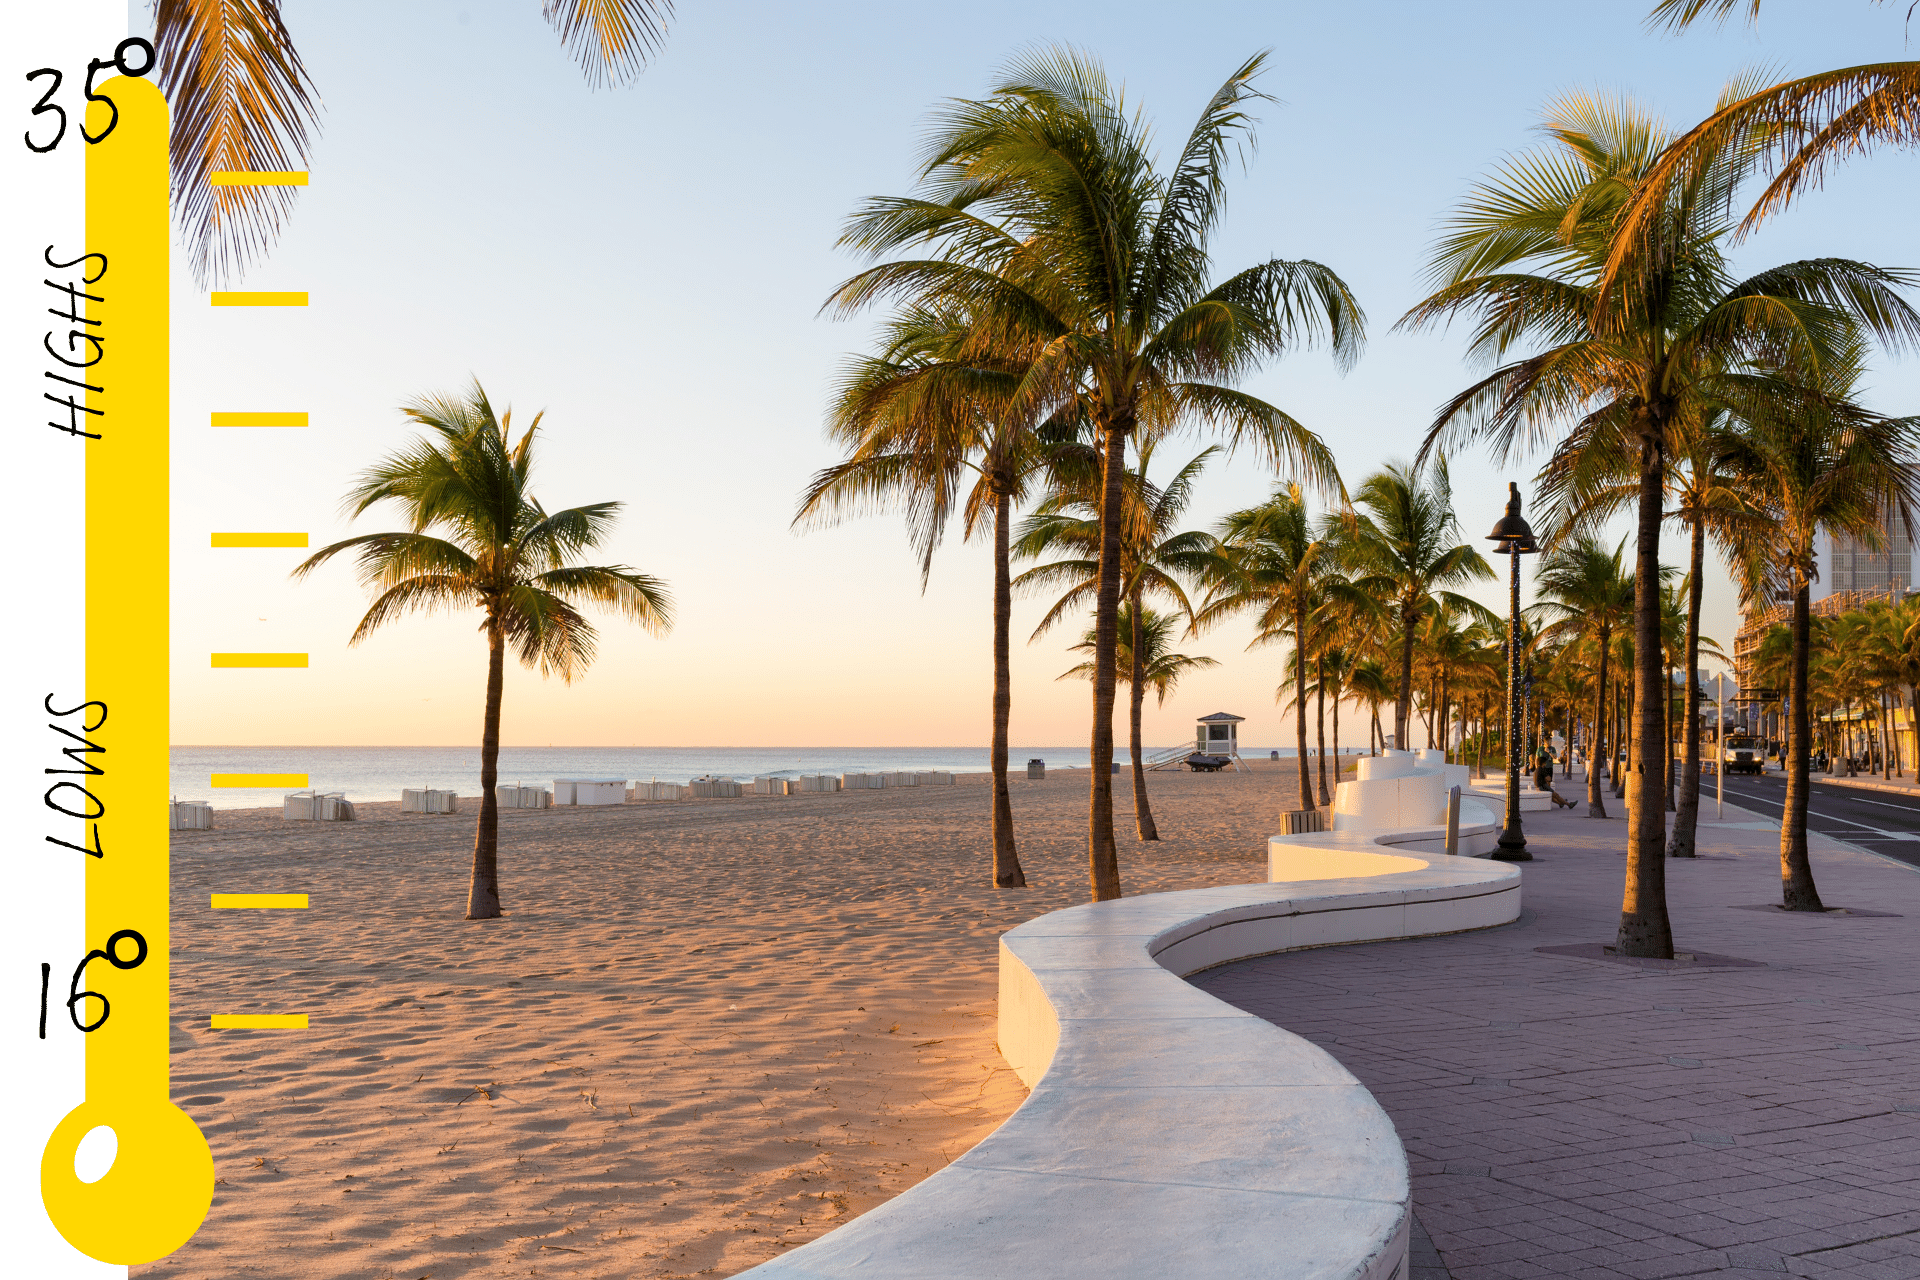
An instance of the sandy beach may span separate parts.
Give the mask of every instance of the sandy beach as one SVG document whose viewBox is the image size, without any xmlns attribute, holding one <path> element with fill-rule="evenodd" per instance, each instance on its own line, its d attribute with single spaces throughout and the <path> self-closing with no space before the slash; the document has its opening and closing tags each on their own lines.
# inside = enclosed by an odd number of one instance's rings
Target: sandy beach
<svg viewBox="0 0 1920 1280">
<path fill-rule="evenodd" d="M 174 835 L 174 1096 L 210 1137 L 220 1178 L 210 1218 L 188 1246 L 133 1275 L 174 1280 L 256 1276 L 367 1280 L 444 1280 L 466 1276 L 671 1277 L 732 1274 L 813 1238 L 913 1185 L 990 1132 L 1025 1096 L 994 1046 L 998 933 L 1034 915 L 1086 900 L 1084 771 L 1012 784 L 1028 890 L 989 887 L 986 788 L 979 779 L 949 787 L 502 813 L 503 921 L 463 921 L 473 816 L 400 815 L 396 804 L 362 805 L 356 823 L 284 823 L 276 810 L 220 811 L 215 830 Z M 1135 841 L 1126 774 L 1116 778 L 1123 883 L 1130 894 L 1264 879 L 1264 840 L 1292 791 L 1292 764 L 1255 761 L 1248 773 L 1150 775 L 1162 842 Z M 309 892 L 311 911 L 209 911 L 210 892 Z M 208 1031 L 211 1013 L 308 1012 L 308 1031 Z"/>
</svg>

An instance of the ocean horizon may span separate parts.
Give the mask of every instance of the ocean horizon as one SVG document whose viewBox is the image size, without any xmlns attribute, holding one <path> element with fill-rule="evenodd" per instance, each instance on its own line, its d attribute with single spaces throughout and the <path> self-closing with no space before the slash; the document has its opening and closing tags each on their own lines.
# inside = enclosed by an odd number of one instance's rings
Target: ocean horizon
<svg viewBox="0 0 1920 1280">
<path fill-rule="evenodd" d="M 980 774 L 989 770 L 988 747 L 865 748 L 851 747 L 510 747 L 501 747 L 498 778 L 503 785 L 551 786 L 556 778 L 616 778 L 684 783 L 703 774 L 748 780 L 754 777 L 914 770 Z M 170 748 L 170 786 L 175 799 L 208 802 L 225 809 L 271 807 L 287 789 L 214 789 L 209 781 L 213 773 L 305 773 L 314 790 L 343 793 L 352 802 L 397 801 L 404 788 L 432 787 L 475 798 L 479 791 L 479 753 L 475 746 L 354 747 L 350 746 L 227 746 L 183 745 Z M 1088 747 L 1010 747 L 1010 768 L 1023 771 L 1029 759 L 1044 759 L 1049 770 L 1086 770 L 1089 759 Z M 1242 758 L 1293 757 L 1292 747 L 1244 747 Z M 1124 763 L 1129 756 L 1124 744 L 1115 756 Z M 1347 746 L 1341 754 L 1364 753 L 1365 749 Z M 1148 747 L 1149 755 L 1169 748 L 1163 745 Z"/>
</svg>

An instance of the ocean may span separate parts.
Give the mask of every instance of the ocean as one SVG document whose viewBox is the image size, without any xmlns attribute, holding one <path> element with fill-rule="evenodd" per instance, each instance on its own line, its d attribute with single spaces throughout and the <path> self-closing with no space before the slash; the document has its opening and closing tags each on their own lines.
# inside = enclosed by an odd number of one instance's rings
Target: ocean
<svg viewBox="0 0 1920 1280">
<path fill-rule="evenodd" d="M 878 748 L 768 747 L 502 747 L 498 770 L 501 783 L 550 786 L 555 778 L 615 778 L 680 782 L 708 774 L 745 780 L 758 776 L 918 770 L 969 773 L 988 771 L 988 750 L 983 747 Z M 209 776 L 215 773 L 306 773 L 314 790 L 342 793 L 355 802 L 398 801 L 402 788 L 429 787 L 477 797 L 479 789 L 478 747 L 400 747 L 176 746 L 171 749 L 171 788 L 176 799 L 210 802 L 220 809 L 275 805 L 282 790 L 212 789 Z M 1045 759 L 1050 770 L 1087 768 L 1088 750 L 1083 746 L 1010 748 L 1010 764 L 1017 772 L 1032 758 Z M 1242 748 L 1242 758 L 1268 758 L 1271 748 Z M 1281 748 L 1282 757 L 1292 757 L 1292 748 Z"/>
</svg>

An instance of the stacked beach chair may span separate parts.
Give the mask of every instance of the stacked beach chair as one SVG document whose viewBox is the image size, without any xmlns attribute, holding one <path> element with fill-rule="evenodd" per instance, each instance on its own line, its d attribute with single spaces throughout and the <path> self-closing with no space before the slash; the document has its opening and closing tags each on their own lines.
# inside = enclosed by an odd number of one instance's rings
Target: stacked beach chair
<svg viewBox="0 0 1920 1280">
<path fill-rule="evenodd" d="M 401 800 L 401 813 L 453 814 L 457 812 L 457 794 L 450 790 L 424 789 L 403 789 Z"/>
<path fill-rule="evenodd" d="M 730 777 L 715 777 L 710 776 L 695 779 L 689 784 L 692 798 L 739 798 L 743 793 L 742 784 Z"/>
<path fill-rule="evenodd" d="M 322 793 L 315 791 L 302 791 L 283 796 L 283 820 L 306 821 L 350 821 L 356 818 L 353 806 L 345 798 L 343 793 Z"/>
<path fill-rule="evenodd" d="M 545 809 L 552 806 L 552 792 L 544 788 L 515 785 L 496 786 L 496 803 L 499 808 Z"/>
<path fill-rule="evenodd" d="M 690 790 L 687 785 L 660 781 L 656 779 L 646 782 L 637 782 L 629 789 L 627 797 L 629 801 L 639 802 L 654 801 L 675 801 L 689 798 Z"/>
<path fill-rule="evenodd" d="M 841 788 L 841 779 L 833 775 L 803 775 L 794 780 L 798 784 L 796 790 L 800 792 L 838 792 Z"/>
<path fill-rule="evenodd" d="M 558 806 L 598 806 L 623 804 L 626 799 L 627 785 L 625 779 L 555 779 L 553 789 L 553 803 Z"/>
<path fill-rule="evenodd" d="M 199 802 L 180 802 L 176 800 L 170 803 L 169 816 L 169 830 L 179 830 L 212 829 L 212 805 Z"/>
</svg>

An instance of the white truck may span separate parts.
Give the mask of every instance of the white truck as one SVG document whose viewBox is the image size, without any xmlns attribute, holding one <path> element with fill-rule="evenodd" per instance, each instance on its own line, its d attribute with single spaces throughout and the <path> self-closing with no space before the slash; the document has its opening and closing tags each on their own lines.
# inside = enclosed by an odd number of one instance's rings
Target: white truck
<svg viewBox="0 0 1920 1280">
<path fill-rule="evenodd" d="M 1728 773 L 1749 773 L 1758 774 L 1763 773 L 1766 755 L 1764 744 L 1754 736 L 1736 734 L 1727 736 L 1721 744 L 1721 766 Z"/>
</svg>

